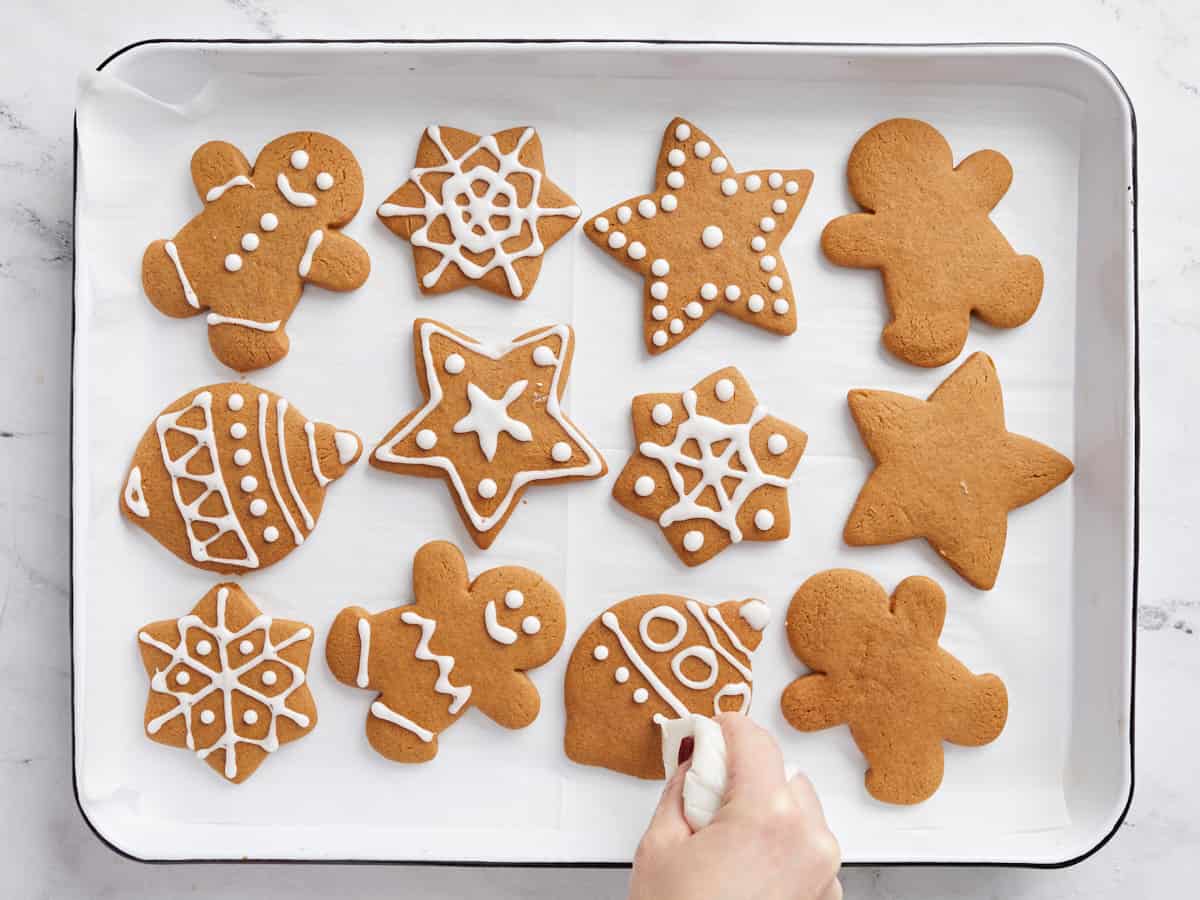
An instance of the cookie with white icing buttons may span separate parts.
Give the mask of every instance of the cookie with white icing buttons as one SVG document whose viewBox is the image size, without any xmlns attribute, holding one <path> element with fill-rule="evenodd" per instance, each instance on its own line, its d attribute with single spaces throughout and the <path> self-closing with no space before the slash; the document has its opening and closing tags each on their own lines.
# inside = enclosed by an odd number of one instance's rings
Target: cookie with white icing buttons
<svg viewBox="0 0 1200 900">
<path fill-rule="evenodd" d="M 362 453 L 359 436 L 325 423 L 310 421 L 284 398 L 248 383 L 230 382 L 191 390 L 163 410 L 148 426 L 135 451 L 120 494 L 120 512 L 182 560 L 204 570 L 235 575 L 267 567 L 284 558 L 310 536 L 322 511 L 327 485 L 341 477 Z"/>
<path fill-rule="evenodd" d="M 518 301 L 528 297 L 538 277 L 545 252 L 572 229 L 582 212 L 568 194 L 547 177 L 540 138 L 533 127 L 516 127 L 483 136 L 447 126 L 432 126 L 423 133 L 409 180 L 394 191 L 376 212 L 388 229 L 411 244 L 419 289 L 426 294 L 442 294 L 471 284 Z"/>
<path fill-rule="evenodd" d="M 242 373 L 269 366 L 288 354 L 287 322 L 300 299 L 305 283 L 344 293 L 363 285 L 371 268 L 366 250 L 339 230 L 360 210 L 364 182 L 358 162 L 346 146 L 328 135 L 306 131 L 278 137 L 261 150 L 252 167 L 238 147 L 220 141 L 203 144 L 192 157 L 190 174 L 205 208 L 170 239 L 153 241 L 142 256 L 143 291 L 160 312 L 179 319 L 207 312 L 208 336 L 212 352 L 226 365 Z"/>
<path fill-rule="evenodd" d="M 805 449 L 807 437 L 799 428 L 774 416 L 756 398 L 744 376 L 732 366 L 713 373 L 682 393 L 645 394 L 633 398 L 632 419 L 637 449 L 613 485 L 613 497 L 636 515 L 655 520 L 680 559 L 690 567 L 702 564 L 736 542 L 785 540 L 791 531 L 787 487 Z"/>
<path fill-rule="evenodd" d="M 738 172 L 712 138 L 684 119 L 676 118 L 668 125 L 662 141 L 652 193 L 632 197 L 588 220 L 583 227 L 587 237 L 612 257 L 644 278 L 644 338 L 649 353 L 658 354 L 679 344 L 719 311 L 781 336 L 793 333 L 797 326 L 796 297 L 781 252 L 781 244 L 793 226 L 812 186 L 811 170 L 764 169 Z"/>
<path fill-rule="evenodd" d="M 314 636 L 311 627 L 301 622 L 276 619 L 262 612 L 236 583 L 224 583 L 210 589 L 191 612 L 179 618 L 150 623 L 137 631 L 137 643 L 151 687 L 144 714 L 145 734 L 156 742 L 190 750 L 230 782 L 241 783 L 254 773 L 270 752 L 309 733 L 317 723 L 316 706 L 305 678 Z"/>
<path fill-rule="evenodd" d="M 434 320 L 418 319 L 414 324 L 413 348 L 418 380 L 427 400 L 389 431 L 371 453 L 370 465 L 395 473 L 445 479 L 464 523 L 478 547 L 488 548 L 516 508 L 526 487 L 539 483 L 558 483 L 603 477 L 608 468 L 602 456 L 567 416 L 561 406 L 573 355 L 574 333 L 568 325 L 551 325 L 522 334 L 506 345 L 485 344 Z"/>
<path fill-rule="evenodd" d="M 326 645 L 327 664 L 340 682 L 375 693 L 365 721 L 368 741 L 379 754 L 395 762 L 418 763 L 435 758 L 440 735 L 473 705 L 503 728 L 520 729 L 534 722 L 540 709 L 540 695 L 526 671 L 545 665 L 558 652 L 565 636 L 566 612 L 560 593 L 536 572 L 516 565 L 489 569 L 471 581 L 463 554 L 451 543 L 436 540 L 419 548 L 413 566 L 413 603 L 372 615 L 358 605 L 341 610 L 333 624 Z"/>
<path fill-rule="evenodd" d="M 643 779 L 664 778 L 661 724 L 696 714 L 709 716 L 725 711 L 748 711 L 752 696 L 752 659 L 771 616 L 766 604 L 753 598 L 710 606 L 684 597 L 656 594 L 634 597 L 615 604 L 589 625 L 577 642 L 568 664 L 565 681 L 566 726 L 564 748 L 567 756 L 578 764 L 600 766 Z"/>
</svg>

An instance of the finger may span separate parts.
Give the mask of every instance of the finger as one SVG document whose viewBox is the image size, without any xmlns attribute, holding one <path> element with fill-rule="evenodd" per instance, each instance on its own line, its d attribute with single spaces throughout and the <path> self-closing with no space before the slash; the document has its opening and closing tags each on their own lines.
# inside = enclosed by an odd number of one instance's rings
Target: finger
<svg viewBox="0 0 1200 900">
<path fill-rule="evenodd" d="M 823 806 L 810 780 L 803 773 L 797 773 L 788 780 L 787 789 L 793 800 L 801 811 L 815 817 L 821 824 L 825 824 Z"/>
<path fill-rule="evenodd" d="M 843 890 L 839 879 L 835 877 L 825 889 L 822 893 L 818 895 L 817 900 L 842 900 L 843 896 Z"/>
<path fill-rule="evenodd" d="M 681 765 L 666 784 L 642 841 L 656 846 L 671 845 L 691 836 L 692 832 L 683 815 L 683 802 L 682 795 L 685 776 L 690 767 L 690 761 Z"/>
<path fill-rule="evenodd" d="M 743 811 L 762 812 L 784 785 L 783 759 L 778 745 L 768 732 L 740 713 L 723 713 L 718 718 L 726 744 L 728 778 L 726 792 L 726 803 L 720 812 L 735 815 Z"/>
</svg>

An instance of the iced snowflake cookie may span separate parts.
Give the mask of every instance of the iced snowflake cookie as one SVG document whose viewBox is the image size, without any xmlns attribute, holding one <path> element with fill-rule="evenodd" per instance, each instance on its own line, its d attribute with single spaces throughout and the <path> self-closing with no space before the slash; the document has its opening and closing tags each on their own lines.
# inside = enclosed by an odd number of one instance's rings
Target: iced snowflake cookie
<svg viewBox="0 0 1200 900">
<path fill-rule="evenodd" d="M 614 483 L 613 496 L 630 511 L 656 521 L 681 561 L 692 567 L 709 560 L 731 544 L 746 541 L 784 540 L 791 532 L 787 487 L 807 443 L 806 433 L 767 413 L 766 407 L 759 404 L 743 375 L 734 367 L 716 371 L 682 394 L 650 394 L 634 397 L 632 419 L 638 448 Z"/>
<path fill-rule="evenodd" d="M 267 367 L 286 356 L 290 344 L 285 328 L 307 282 L 334 291 L 348 291 L 363 285 L 370 271 L 369 258 L 363 248 L 338 230 L 354 217 L 362 203 L 363 181 L 359 165 L 347 147 L 330 136 L 314 132 L 297 132 L 278 138 L 262 149 L 252 168 L 238 147 L 221 141 L 202 145 L 191 158 L 192 179 L 205 208 L 169 240 L 157 240 L 145 250 L 142 267 L 143 290 L 157 309 L 170 317 L 191 317 L 207 310 L 208 335 L 213 354 L 226 365 L 241 372 Z"/>
<path fill-rule="evenodd" d="M 563 482 L 602 477 L 608 471 L 603 458 L 560 408 L 573 355 L 574 337 L 570 326 L 556 325 L 525 333 L 506 345 L 486 345 L 433 320 L 419 319 L 414 323 L 414 351 L 418 380 L 427 399 L 422 407 L 403 418 L 371 452 L 371 465 L 394 473 L 444 478 L 451 489 L 462 520 L 479 548 L 489 547 L 515 509 L 526 487 L 538 482 Z"/>
<path fill-rule="evenodd" d="M 534 287 L 546 250 L 571 230 L 581 213 L 573 200 L 546 175 L 540 138 L 533 128 L 517 127 L 484 136 L 444 126 L 431 126 L 423 133 L 410 179 L 393 192 L 378 209 L 378 216 L 394 234 L 411 242 L 419 288 L 426 294 L 442 294 L 470 284 L 518 300 L 525 299 Z"/>
<path fill-rule="evenodd" d="M 591 241 L 644 278 L 644 337 L 649 352 L 660 353 L 687 338 L 715 313 L 722 312 L 777 334 L 792 334 L 796 328 L 795 297 L 779 247 L 792 227 L 808 195 L 814 175 L 808 170 L 776 170 L 736 171 L 714 141 L 686 120 L 675 118 L 666 129 L 659 156 L 653 193 L 630 198 L 585 222 L 584 232 Z"/>
<path fill-rule="evenodd" d="M 238 573 L 268 567 L 285 557 L 311 534 L 323 507 L 326 487 L 345 473 L 361 454 L 361 442 L 354 433 L 308 420 L 285 399 L 251 384 L 231 382 L 194 389 L 175 401 L 152 421 L 136 448 L 119 500 L 122 513 L 182 560 L 202 569 L 222 573 Z"/>
<path fill-rule="evenodd" d="M 836 569 L 817 574 L 800 586 L 790 605 L 785 626 L 793 653 L 814 672 L 791 682 L 782 695 L 782 713 L 790 724 L 801 731 L 814 731 L 846 724 L 869 765 L 865 780 L 869 794 L 884 802 L 913 805 L 930 797 L 941 784 L 943 773 L 943 741 L 966 746 L 981 746 L 996 739 L 1006 724 L 1008 704 L 1005 686 L 996 675 L 976 675 L 938 645 L 946 611 L 945 594 L 936 582 L 916 575 L 900 582 L 890 600 L 881 585 L 859 571 Z"/>
<path fill-rule="evenodd" d="M 1010 187 L 1014 171 L 1005 156 L 993 150 L 978 151 L 954 166 L 951 148 L 943 136 L 927 123 L 910 119 L 892 119 L 875 126 L 858 140 L 849 158 L 847 173 L 851 195 L 866 212 L 840 217 L 828 223 L 822 236 L 822 248 L 831 262 L 843 266 L 880 269 L 892 319 L 883 332 L 883 343 L 894 355 L 910 363 L 928 367 L 944 365 L 960 353 L 966 341 L 972 311 L 991 326 L 1013 328 L 1029 320 L 1039 305 L 1043 286 L 1043 268 L 1034 256 L 1018 256 L 988 215 Z"/>
<path fill-rule="evenodd" d="M 397 762 L 417 763 L 430 760 L 438 753 L 438 737 L 473 705 L 498 724 L 511 730 L 526 727 L 536 719 L 541 705 L 538 690 L 525 672 L 548 662 L 560 650 L 566 627 L 565 607 L 558 592 L 537 573 L 523 567 L 507 566 L 489 569 L 470 582 L 464 557 L 455 545 L 440 541 L 423 545 L 413 561 L 413 603 L 373 615 L 358 606 L 342 609 L 332 626 L 325 648 L 330 669 L 342 683 L 376 692 L 365 723 L 368 741 L 382 756 Z"/>
<path fill-rule="evenodd" d="M 724 711 L 747 711 L 752 697 L 752 656 L 770 619 L 770 609 L 760 600 L 749 599 L 710 606 L 679 596 L 645 595 L 625 600 L 608 609 L 583 632 L 572 653 L 565 678 L 566 728 L 564 746 L 567 757 L 578 763 L 603 767 L 641 778 L 658 779 L 665 777 L 660 724 L 695 713 L 708 716 Z"/>
<path fill-rule="evenodd" d="M 256 771 L 268 754 L 310 732 L 317 723 L 316 707 L 305 678 L 314 632 L 304 623 L 275 619 L 263 613 L 237 584 L 230 583 L 214 586 L 186 616 L 147 624 L 137 634 L 138 646 L 151 686 L 145 710 L 145 732 L 153 741 L 194 751 L 200 759 L 233 783 L 241 783 Z"/>
<path fill-rule="evenodd" d="M 855 546 L 889 544 L 923 536 L 956 572 L 977 588 L 989 589 L 995 585 L 1005 546 L 1008 512 L 1035 500 L 1068 479 L 1074 470 L 1071 461 L 1049 447 L 1006 430 L 1000 381 L 993 363 L 985 353 L 974 353 L 925 400 L 885 391 L 853 390 L 847 395 L 851 414 L 877 465 L 860 493 L 844 529 L 845 542 Z"/>
</svg>

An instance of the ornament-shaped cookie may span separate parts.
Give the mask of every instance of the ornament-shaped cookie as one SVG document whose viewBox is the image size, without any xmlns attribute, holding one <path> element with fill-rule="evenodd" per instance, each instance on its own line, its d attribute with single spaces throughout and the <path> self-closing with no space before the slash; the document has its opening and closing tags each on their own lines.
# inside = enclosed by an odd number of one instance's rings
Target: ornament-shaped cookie
<svg viewBox="0 0 1200 900">
<path fill-rule="evenodd" d="M 664 778 L 660 723 L 697 714 L 708 716 L 724 711 L 746 711 L 751 703 L 752 657 L 770 617 L 770 609 L 760 600 L 731 601 L 712 606 L 679 596 L 645 595 L 624 600 L 607 610 L 583 632 L 572 653 L 565 678 L 566 728 L 564 744 L 566 755 L 577 763 L 604 767 L 642 779 Z"/>
<path fill-rule="evenodd" d="M 192 179 L 205 208 L 170 239 L 154 241 L 143 254 L 142 288 L 154 306 L 169 317 L 192 317 L 207 310 L 208 335 L 213 354 L 226 365 L 242 373 L 268 366 L 285 357 L 291 345 L 285 328 L 306 283 L 336 291 L 350 291 L 364 284 L 371 267 L 365 249 L 339 230 L 355 216 L 362 202 L 363 180 L 359 165 L 348 148 L 332 137 L 315 132 L 295 132 L 276 139 L 261 150 L 252 167 L 238 148 L 226 142 L 206 142 L 191 158 Z"/>
<path fill-rule="evenodd" d="M 584 234 L 611 257 L 644 277 L 644 339 L 649 352 L 655 355 L 679 344 L 718 311 L 781 336 L 796 330 L 795 294 L 779 248 L 804 204 L 813 180 L 812 171 L 765 169 L 739 173 L 712 139 L 689 122 L 677 117 L 666 128 L 659 154 L 653 192 L 629 198 L 585 222 Z"/>
<path fill-rule="evenodd" d="M 737 368 L 729 367 L 713 373 L 682 394 L 647 394 L 634 397 L 632 420 L 638 448 L 614 484 L 613 495 L 619 503 L 638 515 L 656 520 L 678 557 L 689 566 L 701 565 L 735 542 L 783 540 L 791 533 L 787 488 L 806 445 L 807 435 L 798 428 L 766 412 Z"/>
<path fill-rule="evenodd" d="M 438 753 L 438 737 L 473 705 L 504 728 L 517 729 L 531 725 L 540 710 L 539 692 L 525 672 L 548 662 L 559 651 L 565 634 L 566 614 L 560 594 L 536 572 L 516 565 L 492 568 L 470 582 L 464 557 L 455 545 L 437 540 L 421 547 L 413 562 L 413 603 L 373 615 L 358 606 L 342 609 L 331 628 L 326 647 L 327 663 L 338 681 L 376 693 L 366 720 L 366 734 L 373 749 L 395 762 L 417 763 L 430 760 Z"/>
<path fill-rule="evenodd" d="M 965 346 L 972 312 L 994 327 L 1013 328 L 1030 320 L 1040 303 L 1044 271 L 1034 256 L 1018 255 L 988 216 L 1012 184 L 1013 171 L 1006 157 L 993 150 L 978 150 L 954 167 L 952 150 L 943 136 L 929 124 L 914 119 L 892 119 L 876 125 L 860 138 L 850 155 L 846 172 L 852 197 L 866 211 L 831 220 L 822 234 L 822 248 L 830 261 L 840 266 L 880 269 L 892 319 L 883 332 L 883 343 L 897 357 L 918 366 L 937 367 L 954 359 Z"/>
<path fill-rule="evenodd" d="M 570 197 L 547 176 L 540 137 L 532 127 L 516 127 L 484 136 L 445 126 L 429 126 L 422 136 L 410 179 L 394 191 L 376 212 L 390 231 L 411 243 L 418 284 L 424 294 L 442 294 L 470 284 L 519 301 L 529 296 L 539 275 L 544 253 L 572 229 L 582 212 Z"/>
<path fill-rule="evenodd" d="M 782 714 L 798 730 L 814 731 L 846 724 L 869 765 L 865 778 L 866 789 L 879 801 L 909 805 L 928 799 L 942 783 L 944 762 L 943 741 L 966 746 L 981 746 L 997 739 L 1006 724 L 1008 704 L 1005 686 L 995 674 L 976 675 L 938 645 L 946 611 L 945 594 L 936 582 L 916 575 L 901 582 L 890 599 L 880 585 L 862 572 L 835 568 L 808 578 L 793 597 L 787 616 L 787 636 L 794 654 L 814 672 L 791 683 L 782 694 Z"/>
<path fill-rule="evenodd" d="M 362 445 L 356 434 L 325 423 L 312 423 L 282 397 L 248 383 L 229 382 L 196 389 L 179 398 L 154 419 L 137 445 L 119 500 L 122 513 L 186 563 L 211 571 L 232 574 L 261 569 L 278 562 L 307 539 L 321 514 L 327 485 L 342 476 L 361 454 Z"/>
<path fill-rule="evenodd" d="M 311 731 L 317 723 L 316 707 L 305 678 L 314 635 L 310 626 L 300 622 L 274 619 L 262 612 L 237 584 L 229 583 L 215 585 L 186 616 L 148 624 L 137 632 L 138 647 L 151 685 L 145 711 L 145 732 L 153 741 L 190 750 L 228 780 L 239 784 L 253 774 L 269 753 Z"/>
<path fill-rule="evenodd" d="M 608 468 L 602 456 L 564 413 L 561 404 L 574 351 L 574 333 L 568 325 L 546 326 L 521 335 L 507 345 L 486 345 L 434 320 L 418 319 L 414 324 L 414 352 L 418 381 L 427 399 L 422 407 L 406 416 L 382 439 L 370 456 L 371 465 L 394 473 L 443 478 L 450 488 L 462 520 L 478 547 L 488 548 L 516 508 L 526 487 L 536 483 L 558 483 L 603 477 Z"/>
</svg>

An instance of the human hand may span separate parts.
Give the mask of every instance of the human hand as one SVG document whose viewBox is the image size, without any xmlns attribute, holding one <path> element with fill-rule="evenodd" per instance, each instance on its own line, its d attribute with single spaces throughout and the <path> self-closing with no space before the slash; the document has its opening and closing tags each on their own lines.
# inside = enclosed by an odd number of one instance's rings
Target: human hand
<svg viewBox="0 0 1200 900">
<path fill-rule="evenodd" d="M 780 749 L 769 733 L 740 713 L 724 713 L 717 717 L 727 747 L 728 779 L 725 802 L 709 826 L 694 835 L 683 817 L 682 790 L 688 764 L 682 765 L 668 783 L 634 858 L 629 900 L 840 900 L 843 891 L 837 878 L 841 851 L 823 816 L 821 805 L 810 782 L 802 774 L 786 780 Z"/>
</svg>

